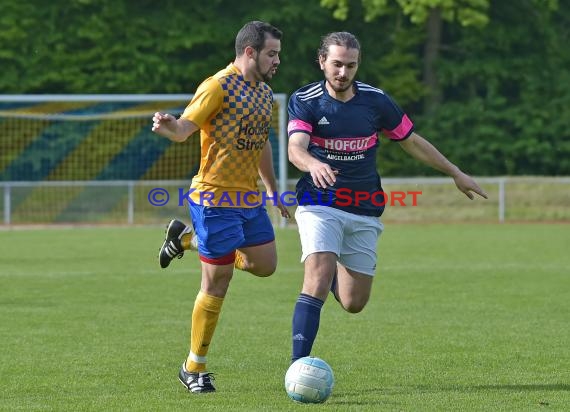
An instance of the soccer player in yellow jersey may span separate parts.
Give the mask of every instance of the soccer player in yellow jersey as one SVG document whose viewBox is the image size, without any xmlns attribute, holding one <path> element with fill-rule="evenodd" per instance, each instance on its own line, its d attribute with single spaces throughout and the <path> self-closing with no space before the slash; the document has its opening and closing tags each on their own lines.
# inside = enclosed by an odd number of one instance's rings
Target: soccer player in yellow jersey
<svg viewBox="0 0 570 412">
<path fill-rule="evenodd" d="M 277 262 L 274 231 L 262 200 L 268 199 L 279 208 L 283 217 L 290 217 L 287 209 L 280 203 L 272 161 L 272 149 L 268 139 L 272 113 L 273 97 L 271 88 L 266 84 L 278 70 L 282 32 L 268 23 L 254 21 L 246 24 L 238 33 L 235 41 L 236 57 L 233 63 L 204 81 L 198 88 L 193 98 L 179 119 L 169 114 L 157 112 L 153 118 L 152 131 L 173 141 L 182 142 L 200 128 L 201 154 L 200 168 L 190 187 L 189 206 L 193 228 L 175 219 L 168 226 L 159 257 L 161 267 L 166 267 L 174 257 L 181 257 L 185 249 L 197 249 L 201 261 L 202 275 L 201 288 L 197 295 L 193 309 L 189 354 L 179 373 L 179 380 L 192 393 L 213 392 L 212 375 L 206 370 L 206 356 L 213 336 L 224 299 L 235 267 L 263 278 L 274 273 Z M 259 176 L 265 185 L 268 195 L 261 199 L 257 184 Z"/>
</svg>

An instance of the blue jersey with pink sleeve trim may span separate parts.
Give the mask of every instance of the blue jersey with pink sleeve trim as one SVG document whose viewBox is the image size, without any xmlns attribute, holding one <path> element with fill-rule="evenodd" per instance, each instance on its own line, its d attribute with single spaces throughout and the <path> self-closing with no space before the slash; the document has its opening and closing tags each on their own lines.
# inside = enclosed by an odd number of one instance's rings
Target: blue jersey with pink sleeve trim
<svg viewBox="0 0 570 412">
<path fill-rule="evenodd" d="M 376 154 L 379 144 L 378 132 L 383 132 L 390 140 L 399 141 L 406 139 L 413 131 L 413 124 L 408 117 L 388 95 L 381 90 L 361 82 L 354 82 L 355 96 L 346 103 L 332 98 L 327 91 L 324 80 L 300 88 L 291 96 L 288 106 L 288 135 L 298 132 L 306 133 L 310 136 L 309 153 L 322 162 L 329 164 L 333 169 L 338 171 L 337 180 L 334 186 L 324 189 L 316 187 L 309 173 L 305 173 L 297 183 L 296 192 L 298 203 L 302 205 L 321 205 L 330 206 L 360 215 L 379 216 L 384 212 L 383 198 L 377 194 L 382 191 L 381 180 L 376 167 Z"/>
</svg>

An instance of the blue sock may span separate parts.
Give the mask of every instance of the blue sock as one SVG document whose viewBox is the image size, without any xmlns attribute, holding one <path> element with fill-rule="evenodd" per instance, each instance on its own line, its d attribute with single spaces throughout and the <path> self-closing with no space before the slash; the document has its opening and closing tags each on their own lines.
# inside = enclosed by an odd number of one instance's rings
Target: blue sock
<svg viewBox="0 0 570 412">
<path fill-rule="evenodd" d="M 292 326 L 292 362 L 302 357 L 309 356 L 318 331 L 320 319 L 320 313 L 324 302 L 309 295 L 301 293 L 299 296 L 294 310 Z"/>
</svg>

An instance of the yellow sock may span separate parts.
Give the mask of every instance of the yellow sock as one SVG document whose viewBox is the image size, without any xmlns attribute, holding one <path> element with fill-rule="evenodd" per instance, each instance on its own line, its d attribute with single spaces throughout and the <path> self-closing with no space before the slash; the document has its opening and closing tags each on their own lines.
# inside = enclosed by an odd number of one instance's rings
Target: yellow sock
<svg viewBox="0 0 570 412">
<path fill-rule="evenodd" d="M 216 327 L 223 302 L 223 298 L 212 296 L 200 291 L 197 296 L 192 315 L 191 340 L 190 353 L 186 361 L 186 370 L 190 372 L 202 372 L 206 371 L 206 357 L 212 337 Z"/>
<path fill-rule="evenodd" d="M 236 269 L 245 270 L 246 266 L 245 265 L 245 261 L 243 253 L 240 252 L 236 250 L 236 252 L 234 266 Z"/>
<path fill-rule="evenodd" d="M 184 233 L 180 239 L 181 245 L 184 250 L 192 249 L 196 249 L 196 248 L 193 241 L 192 241 L 194 234 L 195 233 Z"/>
</svg>

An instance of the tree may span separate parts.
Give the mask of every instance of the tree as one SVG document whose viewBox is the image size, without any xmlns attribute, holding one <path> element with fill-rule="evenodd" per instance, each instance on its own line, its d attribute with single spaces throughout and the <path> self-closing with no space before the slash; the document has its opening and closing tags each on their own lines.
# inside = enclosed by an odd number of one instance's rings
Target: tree
<svg viewBox="0 0 570 412">
<path fill-rule="evenodd" d="M 486 12 L 489 6 L 489 0 L 396 0 L 404 15 L 409 17 L 410 21 L 419 26 L 425 27 L 425 40 L 423 48 L 423 82 L 427 91 L 425 95 L 423 112 L 428 113 L 434 113 L 441 104 L 441 93 L 436 68 L 436 63 L 440 56 L 443 21 L 456 22 L 465 27 L 484 27 L 489 21 Z M 364 21 L 372 21 L 378 17 L 385 15 L 391 11 L 388 0 L 361 0 L 365 10 Z M 349 11 L 349 0 L 321 0 L 321 4 L 325 7 L 333 9 L 333 16 L 341 20 L 347 19 Z"/>
<path fill-rule="evenodd" d="M 454 161 L 467 165 L 469 172 L 479 174 L 570 174 L 570 139 L 566 124 L 570 114 L 570 53 L 569 44 L 570 9 L 558 6 L 558 0 L 521 0 L 516 3 L 482 0 L 362 0 L 354 3 L 343 0 L 324 0 L 320 3 L 300 0 L 257 0 L 238 2 L 227 0 L 189 1 L 163 0 L 158 8 L 151 0 L 28 0 L 1 0 L 0 5 L 0 93 L 191 93 L 205 77 L 232 61 L 235 32 L 247 21 L 259 19 L 269 21 L 284 31 L 282 64 L 271 84 L 275 92 L 290 94 L 301 85 L 323 78 L 315 59 L 321 36 L 332 31 L 351 31 L 361 40 L 364 58 L 359 74 L 359 80 L 381 87 L 394 97 L 412 117 L 420 132 L 430 138 Z M 399 150 L 380 150 L 382 171 L 394 176 L 431 173 L 428 169 L 411 160 Z M 309 21 L 298 16 L 311 16 Z"/>
<path fill-rule="evenodd" d="M 468 167 L 470 174 L 570 174 L 570 136 L 563 122 L 570 117 L 570 54 L 565 46 L 568 42 L 569 11 L 560 9 L 557 0 L 522 0 L 515 5 L 511 3 L 480 1 L 412 1 L 362 0 L 368 21 L 386 17 L 396 4 L 412 23 L 422 25 L 424 45 L 422 54 L 424 83 L 431 92 L 424 101 L 422 115 L 416 116 L 416 126 L 425 133 L 453 160 Z M 419 167 L 398 151 L 383 151 L 383 170 L 391 174 L 425 174 L 431 171 Z M 345 18 L 353 10 L 346 0 L 321 0 L 323 6 L 333 8 L 333 14 L 338 18 Z"/>
</svg>

